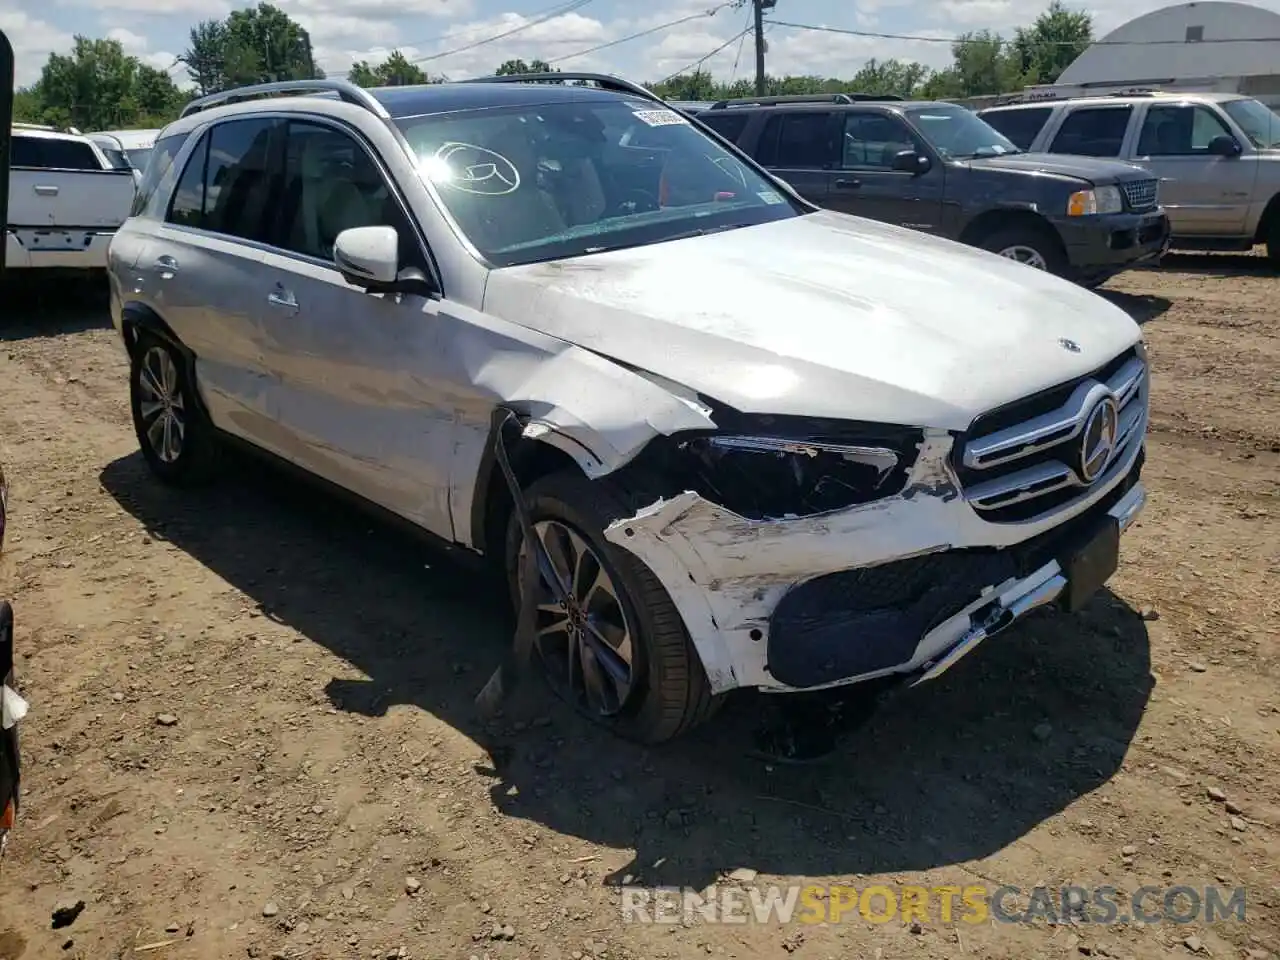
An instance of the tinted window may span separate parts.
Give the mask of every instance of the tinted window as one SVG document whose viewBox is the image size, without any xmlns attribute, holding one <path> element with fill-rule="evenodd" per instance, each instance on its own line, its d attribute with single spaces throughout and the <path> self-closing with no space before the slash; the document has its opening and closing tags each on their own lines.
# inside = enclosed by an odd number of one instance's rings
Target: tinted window
<svg viewBox="0 0 1280 960">
<path fill-rule="evenodd" d="M 205 181 L 204 229 L 249 240 L 268 241 L 274 194 L 270 168 L 270 149 L 273 132 L 281 126 L 272 119 L 248 119 L 224 122 L 214 127 L 211 134 Z"/>
<path fill-rule="evenodd" d="M 1050 152 L 1097 157 L 1118 157 L 1132 111 L 1131 106 L 1078 109 L 1068 114 L 1058 131 L 1050 148 Z"/>
<path fill-rule="evenodd" d="M 842 165 L 846 168 L 865 167 L 891 169 L 894 156 L 901 151 L 915 150 L 915 143 L 906 125 L 898 118 L 875 113 L 861 114 L 849 112 L 844 115 Z"/>
<path fill-rule="evenodd" d="M 1051 113 L 1051 108 L 1046 107 L 984 112 L 979 116 L 1022 150 L 1028 150 Z"/>
<path fill-rule="evenodd" d="M 697 232 L 747 228 L 805 213 L 759 174 L 679 113 L 646 101 L 622 97 L 560 100 L 534 105 L 498 107 L 401 118 L 396 121 L 419 161 L 420 170 L 462 232 L 485 258 L 496 265 L 553 260 L 605 250 L 654 244 Z"/>
<path fill-rule="evenodd" d="M 744 131 L 749 121 L 749 116 L 739 113 L 735 114 L 722 111 L 704 111 L 699 114 L 698 119 L 729 141 L 736 143 Z"/>
<path fill-rule="evenodd" d="M 190 156 L 176 187 L 171 203 L 167 220 L 173 223 L 191 227 L 203 227 L 203 210 L 205 190 L 205 171 L 207 163 L 210 134 L 206 133 Z M 146 189 L 147 180 L 153 172 L 149 169 L 144 177 L 143 189 Z"/>
<path fill-rule="evenodd" d="M 1225 124 L 1210 110 L 1202 106 L 1160 106 L 1152 105 L 1148 109 L 1143 125 L 1137 152 L 1141 156 L 1207 155 L 1209 142 L 1216 137 L 1230 134 Z"/>
<path fill-rule="evenodd" d="M 1227 114 L 1242 128 L 1254 146 L 1260 148 L 1275 147 L 1280 146 L 1280 115 L 1255 99 L 1226 100 L 1222 105 Z"/>
<path fill-rule="evenodd" d="M 764 136 L 774 145 L 772 161 L 773 166 L 795 168 L 828 168 L 833 164 L 838 154 L 833 141 L 831 120 L 832 114 L 824 112 L 798 112 L 771 117 Z"/>
<path fill-rule="evenodd" d="M 80 170 L 102 170 L 102 164 L 88 142 L 52 138 L 15 136 L 12 141 L 11 166 L 45 169 Z"/>
<path fill-rule="evenodd" d="M 127 158 L 122 150 L 108 147 L 100 144 L 100 148 L 105 156 L 110 167 L 114 169 L 124 170 L 128 170 L 132 169 Z"/>
<path fill-rule="evenodd" d="M 277 242 L 282 248 L 330 261 L 337 235 L 348 228 L 385 225 L 396 228 L 401 240 L 401 263 L 419 264 L 416 239 L 383 175 L 364 148 L 351 135 L 328 126 L 304 122 L 292 122 L 288 125 L 283 186 L 282 234 Z"/>
<path fill-rule="evenodd" d="M 140 168 L 143 172 L 131 214 L 135 216 L 141 213 L 147 206 L 159 185 L 161 179 L 165 175 L 188 138 L 188 134 L 179 134 L 159 140 L 148 154 L 154 157 L 155 163 Z M 133 160 L 132 152 L 129 159 Z"/>
</svg>

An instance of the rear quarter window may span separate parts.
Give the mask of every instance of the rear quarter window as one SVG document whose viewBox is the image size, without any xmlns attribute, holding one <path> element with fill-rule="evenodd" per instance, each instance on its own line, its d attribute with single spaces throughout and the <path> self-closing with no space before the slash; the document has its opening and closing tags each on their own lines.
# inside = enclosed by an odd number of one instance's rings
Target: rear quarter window
<svg viewBox="0 0 1280 960">
<path fill-rule="evenodd" d="M 980 114 L 981 118 L 1021 149 L 1028 151 L 1052 112 L 1050 107 L 1042 108 L 1026 108 L 986 111 Z"/>
</svg>

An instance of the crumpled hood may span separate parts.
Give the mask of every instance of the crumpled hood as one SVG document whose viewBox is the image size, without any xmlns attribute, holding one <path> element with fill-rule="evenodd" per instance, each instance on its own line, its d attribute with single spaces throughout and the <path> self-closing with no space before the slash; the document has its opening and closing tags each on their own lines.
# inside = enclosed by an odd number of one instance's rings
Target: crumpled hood
<svg viewBox="0 0 1280 960">
<path fill-rule="evenodd" d="M 1045 153 L 1022 153 L 993 157 L 975 158 L 967 162 L 971 168 L 979 170 L 1004 170 L 1045 174 L 1077 178 L 1098 185 L 1106 185 L 1137 180 L 1152 179 L 1152 173 L 1138 166 L 1113 160 Z"/>
<path fill-rule="evenodd" d="M 964 430 L 977 414 L 1098 368 L 1140 339 L 1138 327 L 1128 315 L 1101 297 L 1061 279 L 971 247 L 873 221 L 824 211 L 773 223 L 655 245 L 492 271 L 486 288 L 484 312 L 533 328 L 683 385 L 744 412 L 801 415 Z"/>
</svg>

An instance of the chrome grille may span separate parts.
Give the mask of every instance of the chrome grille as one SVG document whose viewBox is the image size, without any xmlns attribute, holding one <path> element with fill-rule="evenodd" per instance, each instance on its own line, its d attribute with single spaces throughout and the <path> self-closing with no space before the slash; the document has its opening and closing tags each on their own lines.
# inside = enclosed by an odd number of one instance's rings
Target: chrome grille
<svg viewBox="0 0 1280 960">
<path fill-rule="evenodd" d="M 967 502 L 988 522 L 1011 523 L 1033 520 L 1062 509 L 1118 476 L 1132 461 L 1147 429 L 1148 373 L 1144 358 L 1132 349 L 1094 373 L 978 419 L 958 447 L 957 475 Z M 1104 434 L 1113 435 L 1109 451 L 1098 452 Z"/>
<path fill-rule="evenodd" d="M 1120 184 L 1127 205 L 1130 210 L 1136 212 L 1142 212 L 1156 208 L 1158 196 L 1158 180 L 1152 179 L 1131 181 Z"/>
</svg>

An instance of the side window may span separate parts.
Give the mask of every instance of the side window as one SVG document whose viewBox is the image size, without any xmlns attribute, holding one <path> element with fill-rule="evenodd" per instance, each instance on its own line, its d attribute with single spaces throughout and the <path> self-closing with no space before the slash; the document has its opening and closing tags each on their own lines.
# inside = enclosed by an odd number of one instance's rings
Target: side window
<svg viewBox="0 0 1280 960">
<path fill-rule="evenodd" d="M 208 159 L 210 134 L 206 132 L 189 159 L 176 186 L 166 220 L 178 225 L 198 228 L 204 226 L 205 173 Z"/>
<path fill-rule="evenodd" d="M 844 117 L 842 164 L 843 168 L 862 168 L 891 169 L 894 156 L 899 152 L 915 149 L 915 143 L 906 125 L 898 118 L 876 113 L 847 112 Z"/>
<path fill-rule="evenodd" d="M 146 208 L 160 183 L 188 138 L 188 134 L 179 134 L 158 140 L 153 149 L 150 163 L 146 166 L 130 216 L 137 216 Z M 203 172 L 203 160 L 201 160 L 201 172 Z"/>
<path fill-rule="evenodd" d="M 19 135 L 14 135 L 11 141 L 11 157 L 10 162 L 12 167 L 39 168 L 44 167 L 43 153 L 40 147 L 42 140 L 38 138 Z"/>
<path fill-rule="evenodd" d="M 717 110 L 704 112 L 697 118 L 713 129 L 723 137 L 731 142 L 736 143 L 746 129 L 750 116 L 740 113 L 732 113 Z"/>
<path fill-rule="evenodd" d="M 1217 114 L 1202 106 L 1151 105 L 1148 109 L 1143 125 L 1138 146 L 1138 156 L 1203 156 L 1208 154 L 1208 144 L 1216 137 L 1231 134 Z"/>
<path fill-rule="evenodd" d="M 1047 107 L 1037 108 L 1021 108 L 991 111 L 980 114 L 981 118 L 1021 149 L 1028 150 L 1050 115 L 1052 108 Z"/>
<path fill-rule="evenodd" d="M 761 162 L 771 166 L 801 169 L 827 169 L 833 166 L 838 156 L 832 136 L 832 114 L 828 112 L 805 112 L 771 115 L 761 140 L 762 155 Z"/>
<path fill-rule="evenodd" d="M 1120 152 L 1132 112 L 1132 106 L 1084 108 L 1069 112 L 1057 133 L 1050 148 L 1051 153 L 1071 154 L 1095 157 L 1118 157 Z"/>
<path fill-rule="evenodd" d="M 71 170 L 102 170 L 103 166 L 90 144 L 86 141 L 46 138 L 42 145 L 43 161 L 42 166 L 48 169 Z"/>
<path fill-rule="evenodd" d="M 292 121 L 288 124 L 282 188 L 283 205 L 277 246 L 301 254 L 330 262 L 337 235 L 347 229 L 369 226 L 392 226 L 398 231 L 402 264 L 423 266 L 417 238 L 382 173 L 365 148 L 350 133 L 322 124 Z"/>
<path fill-rule="evenodd" d="M 276 120 L 254 118 L 220 123 L 211 130 L 205 180 L 204 227 L 210 231 L 254 241 L 270 242 L 270 231 L 278 215 L 277 191 L 273 189 L 270 150 L 274 132 L 282 126 Z"/>
</svg>

